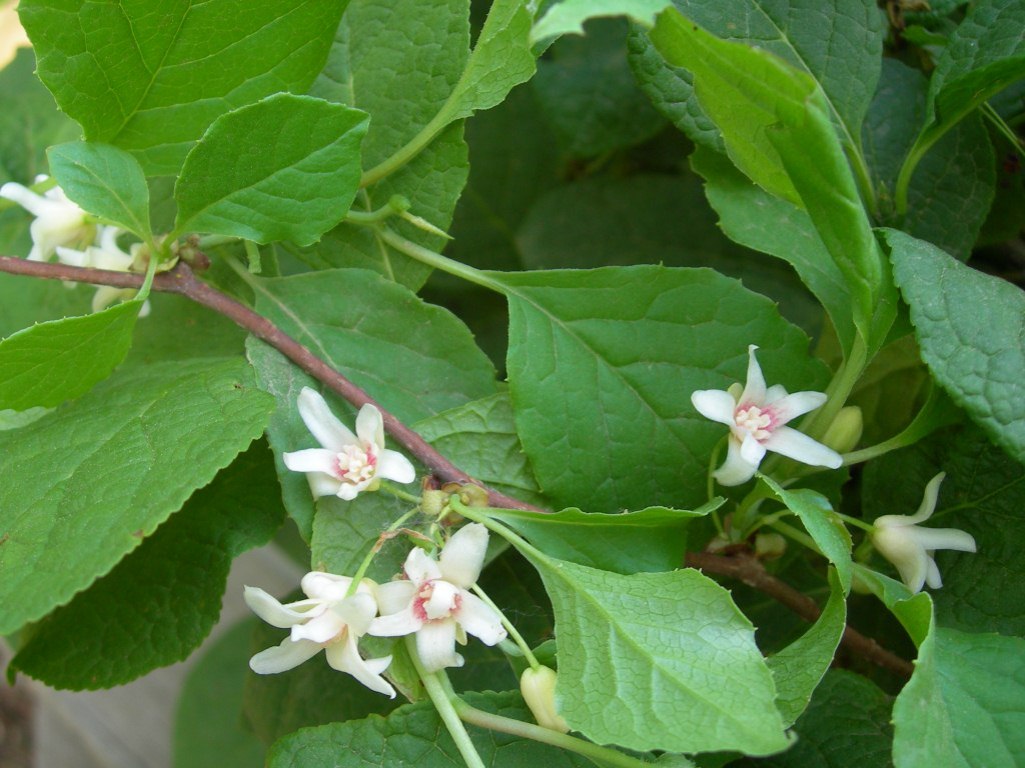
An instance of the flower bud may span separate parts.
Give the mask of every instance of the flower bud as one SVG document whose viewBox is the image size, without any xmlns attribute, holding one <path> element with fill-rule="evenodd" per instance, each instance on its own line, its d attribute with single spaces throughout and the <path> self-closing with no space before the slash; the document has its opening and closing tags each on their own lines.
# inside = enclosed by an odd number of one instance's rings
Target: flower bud
<svg viewBox="0 0 1025 768">
<path fill-rule="evenodd" d="M 421 500 L 421 508 L 426 515 L 436 518 L 442 514 L 447 504 L 450 494 L 440 490 L 428 489 L 422 491 Z"/>
<path fill-rule="evenodd" d="M 773 532 L 758 532 L 755 537 L 755 551 L 756 557 L 760 560 L 769 560 L 779 558 L 786 552 L 787 546 L 787 541 L 781 534 Z"/>
<path fill-rule="evenodd" d="M 520 686 L 522 695 L 539 726 L 562 733 L 567 733 L 570 729 L 566 721 L 556 711 L 554 694 L 557 677 L 557 672 L 546 666 L 540 666 L 536 668 L 527 668 L 521 676 Z"/>
<path fill-rule="evenodd" d="M 838 453 L 842 454 L 851 451 L 857 444 L 861 438 L 863 427 L 862 410 L 857 406 L 846 406 L 840 410 L 827 430 L 821 442 Z"/>
</svg>

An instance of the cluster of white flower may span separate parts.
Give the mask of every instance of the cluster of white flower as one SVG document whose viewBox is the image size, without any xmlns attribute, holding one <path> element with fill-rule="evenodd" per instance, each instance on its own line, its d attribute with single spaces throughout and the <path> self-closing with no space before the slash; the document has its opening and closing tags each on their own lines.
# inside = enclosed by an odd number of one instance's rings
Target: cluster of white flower
<svg viewBox="0 0 1025 768">
<path fill-rule="evenodd" d="M 256 673 L 267 674 L 289 670 L 324 649 L 329 665 L 352 676 L 372 690 L 394 697 L 395 690 L 382 676 L 392 658 L 363 659 L 356 644 L 363 635 L 391 637 L 415 634 L 418 655 L 426 672 L 463 665 L 463 657 L 454 650 L 457 641 L 465 645 L 468 633 L 493 646 L 507 635 L 497 612 L 468 590 L 477 581 L 484 561 L 489 534 L 484 526 L 474 523 L 464 526 L 447 541 L 437 561 L 415 546 L 406 558 L 403 579 L 379 585 L 365 578 L 352 590 L 352 578 L 314 571 L 302 578 L 301 586 L 308 599 L 283 605 L 262 589 L 246 587 L 245 600 L 252 610 L 271 625 L 292 630 L 280 645 L 261 651 L 251 659 L 250 666 Z"/>
<path fill-rule="evenodd" d="M 130 270 L 143 247 L 143 243 L 132 244 L 129 254 L 123 251 L 117 241 L 123 230 L 116 227 L 98 225 L 56 185 L 40 195 L 19 184 L 11 182 L 0 187 L 0 196 L 18 203 L 36 217 L 29 227 L 33 245 L 27 258 L 33 261 L 47 261 L 55 255 L 60 262 L 73 266 L 125 272 Z M 93 312 L 100 311 L 120 299 L 134 297 L 136 290 L 102 286 L 97 289 L 92 302 Z M 150 309 L 148 300 L 141 309 L 140 316 L 145 317 Z M 45 181 L 47 177 L 39 176 L 37 182 Z"/>
</svg>

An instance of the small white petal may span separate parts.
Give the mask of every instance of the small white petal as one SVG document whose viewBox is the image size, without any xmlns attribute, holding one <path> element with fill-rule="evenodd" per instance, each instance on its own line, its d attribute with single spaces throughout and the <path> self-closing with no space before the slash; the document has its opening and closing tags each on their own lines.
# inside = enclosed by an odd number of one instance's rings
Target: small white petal
<svg viewBox="0 0 1025 768">
<path fill-rule="evenodd" d="M 315 617 L 304 623 L 291 626 L 291 639 L 295 641 L 308 640 L 320 644 L 324 644 L 338 636 L 345 627 L 345 622 L 335 611 L 328 609 L 320 615 Z"/>
<path fill-rule="evenodd" d="M 385 441 L 382 416 L 378 408 L 368 403 L 363 405 L 357 415 L 356 422 L 356 434 L 360 441 L 366 444 L 371 444 L 382 449 Z"/>
<path fill-rule="evenodd" d="M 759 348 L 755 345 L 749 345 L 748 349 L 749 359 L 745 386 L 742 394 L 738 402 L 739 405 L 753 404 L 761 406 L 766 402 L 766 386 L 763 374 L 754 352 Z"/>
<path fill-rule="evenodd" d="M 374 591 L 381 615 L 392 614 L 407 608 L 411 603 L 416 593 L 416 586 L 409 580 L 400 580 L 377 585 Z"/>
<path fill-rule="evenodd" d="M 376 600 L 369 592 L 357 592 L 357 594 L 350 596 L 333 607 L 333 611 L 340 616 L 349 628 L 351 636 L 358 637 L 366 633 L 373 618 L 377 615 L 378 607 Z"/>
<path fill-rule="evenodd" d="M 759 466 L 766 452 L 766 445 L 758 441 L 751 433 L 746 430 L 741 430 L 744 433 L 740 447 L 740 455 L 744 462 L 756 468 Z M 734 442 L 731 438 L 730 444 Z"/>
<path fill-rule="evenodd" d="M 932 557 L 927 557 L 926 572 L 925 581 L 928 586 L 933 589 L 938 589 L 942 587 L 942 579 L 937 565 Z"/>
<path fill-rule="evenodd" d="M 418 631 L 424 626 L 424 622 L 414 615 L 412 604 L 397 612 L 381 616 L 372 620 L 366 634 L 381 637 L 392 637 L 408 635 Z"/>
<path fill-rule="evenodd" d="M 471 523 L 458 530 L 443 547 L 439 560 L 441 574 L 446 580 L 459 587 L 467 588 L 476 582 L 483 566 L 487 548 L 489 535 L 486 527 L 479 523 Z"/>
<path fill-rule="evenodd" d="M 691 393 L 691 401 L 696 410 L 703 416 L 713 421 L 731 426 L 735 424 L 735 410 L 737 404 L 732 395 L 726 391 L 716 390 L 699 390 Z"/>
<path fill-rule="evenodd" d="M 47 203 L 46 199 L 24 186 L 14 182 L 9 182 L 4 184 L 0 189 L 0 196 L 13 201 L 34 215 L 39 216 L 43 215 L 47 209 Z"/>
<path fill-rule="evenodd" d="M 403 569 L 405 574 L 417 587 L 429 581 L 442 578 L 442 572 L 437 562 L 431 558 L 420 547 L 414 547 L 406 558 Z"/>
<path fill-rule="evenodd" d="M 422 628 L 416 632 L 416 642 L 418 654 L 426 672 L 434 672 L 447 667 L 461 667 L 464 663 L 463 657 L 455 651 L 456 629 L 456 622 L 452 619 L 444 619 L 424 624 Z"/>
<path fill-rule="evenodd" d="M 782 385 L 776 384 L 767 388 L 765 395 L 765 406 L 770 406 L 788 395 L 787 390 Z"/>
<path fill-rule="evenodd" d="M 839 468 L 843 461 L 839 454 L 804 434 L 784 425 L 774 430 L 764 444 L 767 449 L 809 465 L 827 467 L 833 469 Z"/>
<path fill-rule="evenodd" d="M 937 503 L 940 486 L 945 477 L 945 472 L 940 472 L 931 479 L 924 490 L 922 501 L 917 512 L 913 515 L 906 518 L 909 524 L 916 524 L 921 523 L 929 519 L 933 513 Z"/>
<path fill-rule="evenodd" d="M 393 687 L 380 675 L 390 663 L 391 656 L 378 659 L 364 660 L 359 654 L 355 639 L 350 635 L 344 642 L 331 645 L 326 648 L 326 657 L 329 665 L 336 670 L 348 673 L 366 687 L 395 699 L 396 693 Z"/>
<path fill-rule="evenodd" d="M 278 628 L 288 628 L 315 615 L 311 610 L 317 607 L 318 603 L 314 601 L 301 601 L 286 605 L 282 604 L 263 589 L 246 586 L 244 590 L 244 599 L 248 607 L 258 616 L 266 622 Z"/>
<path fill-rule="evenodd" d="M 271 674 L 283 672 L 291 669 L 316 655 L 322 647 L 318 644 L 307 640 L 295 641 L 287 638 L 279 645 L 259 652 L 250 659 L 250 667 L 256 674 Z"/>
<path fill-rule="evenodd" d="M 889 526 L 884 518 L 879 518 L 874 523 L 875 529 L 872 535 L 872 542 L 879 553 L 896 566 L 903 582 L 914 593 L 920 592 L 925 582 L 929 560 L 924 548 L 916 544 L 908 526 Z"/>
<path fill-rule="evenodd" d="M 379 454 L 376 473 L 377 477 L 405 484 L 413 482 L 416 478 L 416 471 L 412 463 L 402 453 L 384 448 Z"/>
<path fill-rule="evenodd" d="M 757 466 L 745 461 L 741 455 L 740 444 L 736 440 L 731 438 L 728 442 L 727 457 L 722 466 L 713 473 L 713 477 L 719 484 L 727 487 L 740 485 L 748 481 L 754 476 Z"/>
<path fill-rule="evenodd" d="M 977 551 L 976 543 L 972 535 L 962 530 L 953 528 L 941 529 L 925 528 L 917 526 L 910 530 L 910 534 L 918 545 L 929 552 L 942 549 L 969 552 L 973 553 Z"/>
<path fill-rule="evenodd" d="M 315 390 L 305 386 L 301 391 L 297 401 L 298 411 L 305 424 L 318 442 L 325 448 L 337 452 L 347 445 L 359 444 L 356 437 L 332 412 L 325 399 Z"/>
<path fill-rule="evenodd" d="M 331 450 L 320 448 L 312 448 L 291 452 L 282 453 L 282 461 L 289 470 L 301 472 L 314 472 L 332 475 L 337 465 L 337 454 Z"/>
<path fill-rule="evenodd" d="M 795 418 L 816 409 L 826 402 L 827 397 L 823 392 L 803 391 L 783 396 L 771 405 L 771 409 L 776 418 L 776 423 L 780 425 L 785 424 Z"/>
<path fill-rule="evenodd" d="M 302 590 L 308 597 L 325 601 L 340 601 L 344 599 L 352 582 L 352 578 L 320 571 L 313 571 L 304 575 L 300 584 Z"/>
<path fill-rule="evenodd" d="M 357 483 L 345 482 L 341 482 L 335 495 L 343 500 L 350 501 L 356 498 L 359 493 L 363 491 L 374 482 L 374 478 L 369 478 Z"/>
<path fill-rule="evenodd" d="M 456 617 L 457 622 L 470 634 L 478 638 L 488 646 L 493 646 L 507 637 L 507 631 L 502 625 L 500 616 L 489 606 L 476 596 L 464 590 L 461 594 L 461 606 Z"/>
<path fill-rule="evenodd" d="M 320 472 L 309 472 L 306 475 L 312 494 L 315 499 L 325 496 L 336 496 L 342 484 L 338 479 L 330 475 Z"/>
<path fill-rule="evenodd" d="M 422 605 L 428 621 L 433 620 L 447 618 L 456 610 L 461 592 L 459 588 L 445 580 L 435 580 L 433 586 L 430 597 Z"/>
</svg>

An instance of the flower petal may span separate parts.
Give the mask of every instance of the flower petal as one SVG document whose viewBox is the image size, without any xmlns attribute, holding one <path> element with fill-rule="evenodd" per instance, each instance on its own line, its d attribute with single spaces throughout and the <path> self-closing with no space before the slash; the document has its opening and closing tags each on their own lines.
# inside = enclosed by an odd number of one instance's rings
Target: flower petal
<svg viewBox="0 0 1025 768">
<path fill-rule="evenodd" d="M 703 416 L 713 421 L 731 426 L 735 424 L 735 416 L 736 402 L 730 393 L 722 390 L 699 390 L 691 393 L 691 401 L 696 410 Z"/>
<path fill-rule="evenodd" d="M 326 648 L 326 657 L 329 665 L 336 670 L 348 673 L 366 687 L 395 699 L 396 693 L 393 687 L 380 675 L 390 663 L 392 657 L 388 656 L 380 659 L 365 660 L 360 656 L 355 639 L 350 634 L 344 642 L 331 645 Z"/>
<path fill-rule="evenodd" d="M 300 584 L 302 590 L 310 598 L 327 601 L 340 601 L 344 599 L 353 579 L 347 577 L 320 571 L 312 571 L 304 575 Z"/>
<path fill-rule="evenodd" d="M 753 344 L 748 347 L 749 359 L 745 387 L 737 405 L 753 404 L 760 406 L 766 403 L 766 386 L 763 374 L 754 352 L 759 348 Z"/>
<path fill-rule="evenodd" d="M 367 632 L 372 620 L 377 614 L 378 607 L 375 598 L 367 592 L 363 592 L 350 596 L 333 607 L 333 612 L 340 616 L 350 630 L 350 635 L 358 638 Z"/>
<path fill-rule="evenodd" d="M 337 637 L 346 626 L 344 621 L 340 615 L 330 608 L 321 614 L 302 624 L 297 624 L 291 627 L 291 637 L 292 641 L 308 640 L 319 644 L 323 644 Z"/>
<path fill-rule="evenodd" d="M 322 447 L 338 452 L 346 445 L 358 444 L 356 437 L 333 413 L 324 398 L 315 390 L 305 386 L 300 393 L 297 403 L 299 414 L 307 427 Z"/>
<path fill-rule="evenodd" d="M 315 472 L 331 475 L 337 466 L 337 454 L 331 450 L 320 448 L 313 448 L 290 452 L 284 452 L 281 457 L 285 465 L 289 470 L 301 472 Z"/>
<path fill-rule="evenodd" d="M 315 499 L 325 496 L 336 496 L 342 484 L 338 479 L 330 475 L 320 472 L 308 472 L 306 475 L 312 494 Z"/>
<path fill-rule="evenodd" d="M 786 426 L 776 428 L 763 444 L 767 449 L 809 465 L 827 467 L 833 469 L 839 468 L 843 461 L 839 454 L 804 434 Z"/>
<path fill-rule="evenodd" d="M 916 543 L 907 526 L 888 526 L 879 522 L 884 518 L 880 518 L 875 521 L 875 529 L 872 535 L 872 542 L 876 549 L 897 568 L 902 580 L 911 591 L 916 593 L 921 591 L 926 579 L 929 559 L 924 548 Z"/>
<path fill-rule="evenodd" d="M 487 645 L 491 647 L 507 637 L 507 631 L 502 625 L 500 616 L 489 606 L 476 596 L 464 590 L 461 594 L 461 606 L 455 618 L 460 625 L 470 634 L 475 636 Z"/>
<path fill-rule="evenodd" d="M 412 463 L 402 453 L 384 448 L 379 455 L 376 473 L 377 477 L 401 483 L 412 483 L 416 478 L 416 471 Z"/>
<path fill-rule="evenodd" d="M 266 622 L 278 628 L 287 629 L 300 622 L 309 619 L 312 614 L 307 610 L 300 610 L 296 608 L 312 608 L 317 605 L 312 601 L 302 601 L 285 606 L 263 589 L 245 586 L 244 591 L 244 599 L 248 607 L 258 616 Z"/>
<path fill-rule="evenodd" d="M 458 608 L 462 590 L 446 580 L 440 579 L 434 581 L 430 596 L 427 600 L 423 601 L 422 606 L 428 621 L 447 618 Z"/>
<path fill-rule="evenodd" d="M 742 459 L 747 463 L 757 468 L 764 457 L 766 450 L 765 445 L 757 440 L 747 429 L 743 430 L 738 430 L 743 432 L 742 442 L 740 446 L 740 454 Z"/>
<path fill-rule="evenodd" d="M 930 552 L 942 549 L 969 552 L 973 553 L 977 551 L 976 543 L 972 535 L 962 530 L 950 528 L 940 529 L 926 528 L 915 526 L 907 532 L 919 546 Z"/>
<path fill-rule="evenodd" d="M 771 405 L 771 410 L 775 418 L 775 424 L 780 425 L 785 424 L 794 418 L 816 409 L 826 402 L 827 397 L 824 393 L 811 391 L 803 391 L 783 396 Z"/>
<path fill-rule="evenodd" d="M 463 657 L 455 651 L 456 627 L 456 621 L 452 619 L 444 619 L 425 623 L 416 634 L 416 642 L 418 654 L 426 672 L 434 672 L 447 667 L 461 667 L 464 663 Z"/>
<path fill-rule="evenodd" d="M 391 637 L 408 635 L 418 631 L 424 626 L 424 622 L 414 614 L 412 604 L 397 612 L 381 616 L 372 620 L 366 634 L 381 637 Z"/>
<path fill-rule="evenodd" d="M 410 580 L 400 580 L 377 585 L 374 591 L 381 615 L 393 614 L 406 608 L 412 603 L 417 587 Z"/>
<path fill-rule="evenodd" d="M 932 557 L 927 556 L 926 571 L 925 581 L 928 586 L 933 589 L 938 589 L 942 587 L 942 580 L 940 572 L 937 565 Z"/>
<path fill-rule="evenodd" d="M 406 577 L 414 583 L 417 588 L 428 581 L 442 577 L 442 572 L 437 562 L 431 558 L 420 547 L 414 547 L 407 557 L 403 567 Z"/>
<path fill-rule="evenodd" d="M 363 405 L 357 415 L 356 422 L 356 435 L 363 444 L 371 444 L 379 449 L 383 447 L 385 441 L 382 416 L 378 408 L 372 404 L 368 403 Z"/>
<path fill-rule="evenodd" d="M 319 644 L 307 640 L 293 641 L 287 637 L 280 645 L 266 649 L 253 656 L 250 660 L 249 666 L 256 674 L 271 674 L 283 672 L 292 669 L 315 655 L 322 648 Z"/>
<path fill-rule="evenodd" d="M 466 588 L 474 584 L 479 577 L 485 558 L 489 536 L 487 528 L 479 523 L 471 523 L 458 530 L 448 541 L 443 548 L 439 560 L 441 574 L 446 580 L 459 587 Z"/>
<path fill-rule="evenodd" d="M 713 477 L 719 484 L 727 487 L 741 485 L 752 478 L 758 466 L 745 461 L 741 454 L 739 442 L 732 438 L 728 442 L 727 457 L 722 466 L 713 473 Z"/>
<path fill-rule="evenodd" d="M 933 513 L 937 504 L 939 489 L 941 484 L 945 477 L 945 472 L 940 472 L 929 481 L 924 491 L 922 501 L 916 513 L 906 517 L 909 524 L 916 524 L 921 523 L 929 519 Z"/>
</svg>

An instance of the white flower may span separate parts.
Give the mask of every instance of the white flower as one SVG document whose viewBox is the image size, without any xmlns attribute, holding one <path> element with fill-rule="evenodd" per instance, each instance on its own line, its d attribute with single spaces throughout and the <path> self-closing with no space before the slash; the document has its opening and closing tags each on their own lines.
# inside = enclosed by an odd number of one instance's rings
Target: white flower
<svg viewBox="0 0 1025 768">
<path fill-rule="evenodd" d="M 488 531 L 482 524 L 472 523 L 463 527 L 450 538 L 436 562 L 418 547 L 409 553 L 404 566 L 405 579 L 378 586 L 378 594 L 381 616 L 373 621 L 368 632 L 377 636 L 401 636 L 415 632 L 418 655 L 426 670 L 432 672 L 447 667 L 463 666 L 464 660 L 455 650 L 456 640 L 465 645 L 467 633 L 474 635 L 491 647 L 508 635 L 496 611 L 467 590 L 475 583 L 482 569 L 488 540 Z"/>
<path fill-rule="evenodd" d="M 0 187 L 0 196 L 16 202 L 36 217 L 29 227 L 33 245 L 27 260 L 46 261 L 53 255 L 58 246 L 83 246 L 93 241 L 96 233 L 96 226 L 88 221 L 86 213 L 77 205 L 68 199 L 60 187 L 54 187 L 41 195 L 17 183 L 9 182 Z"/>
<path fill-rule="evenodd" d="M 71 266 L 100 269 L 127 273 L 135 262 L 137 254 L 145 246 L 141 243 L 136 243 L 131 246 L 131 253 L 125 253 L 118 244 L 117 239 L 122 231 L 118 227 L 106 226 L 99 228 L 98 245 L 90 245 L 83 251 L 57 245 L 56 251 L 59 261 Z M 134 289 L 126 289 L 109 286 L 99 286 L 92 302 L 92 312 L 99 312 L 119 299 L 130 299 L 138 292 Z M 146 317 L 150 311 L 150 305 L 148 299 L 140 310 L 139 317 Z M 73 287 L 76 283 L 68 283 L 69 287 Z"/>
<path fill-rule="evenodd" d="M 732 385 L 728 391 L 704 390 L 692 392 L 691 401 L 701 415 L 730 427 L 727 457 L 724 464 L 712 474 L 718 482 L 725 486 L 739 485 L 752 478 L 767 450 L 772 451 L 810 465 L 837 468 L 843 463 L 838 453 L 784 424 L 820 406 L 828 399 L 824 393 L 807 391 L 790 394 L 779 384 L 767 388 L 755 355 L 756 345 L 750 345 L 747 379 L 742 391 L 739 384 Z"/>
<path fill-rule="evenodd" d="M 959 529 L 938 529 L 924 528 L 917 525 L 930 518 L 935 509 L 940 485 L 946 474 L 941 472 L 932 479 L 926 487 L 921 505 L 913 516 L 891 515 L 881 516 L 875 520 L 871 539 L 876 549 L 897 568 L 905 585 L 914 593 L 920 592 L 925 584 L 934 589 L 942 587 L 942 579 L 932 554 L 937 550 L 946 549 L 976 553 L 976 542 L 970 534 Z"/>
<path fill-rule="evenodd" d="M 391 656 L 374 659 L 363 659 L 358 652 L 357 640 L 365 633 L 377 611 L 371 583 L 364 579 L 353 595 L 345 597 L 352 583 L 352 578 L 314 571 L 303 577 L 301 586 L 308 599 L 283 605 L 262 589 L 245 586 L 245 602 L 258 616 L 275 627 L 292 629 L 290 635 L 279 645 L 257 653 L 250 661 L 251 670 L 259 674 L 279 673 L 294 668 L 324 649 L 327 661 L 332 668 L 350 674 L 366 687 L 394 698 L 396 694 L 392 686 L 380 675 L 390 664 Z"/>
<path fill-rule="evenodd" d="M 364 405 L 356 417 L 356 436 L 336 418 L 321 395 L 311 388 L 304 387 L 298 398 L 298 411 L 305 424 L 323 448 L 284 453 L 281 458 L 290 470 L 306 472 L 314 497 L 333 495 L 345 500 L 352 500 L 362 491 L 376 489 L 381 478 L 403 483 L 415 481 L 416 473 L 410 461 L 400 453 L 384 448 L 383 420 L 380 411 L 371 404 Z"/>
</svg>

